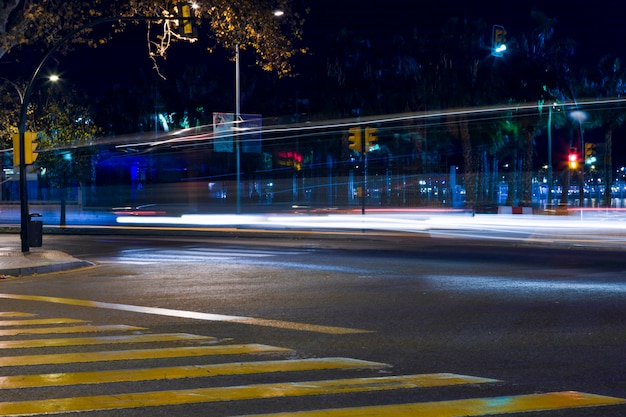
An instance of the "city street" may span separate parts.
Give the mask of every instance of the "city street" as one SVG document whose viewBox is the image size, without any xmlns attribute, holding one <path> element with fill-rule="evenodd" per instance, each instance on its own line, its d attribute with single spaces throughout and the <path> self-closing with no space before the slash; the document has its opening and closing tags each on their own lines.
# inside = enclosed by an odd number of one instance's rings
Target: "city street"
<svg viewBox="0 0 626 417">
<path fill-rule="evenodd" d="M 150 416 L 183 415 L 241 416 L 310 411 L 311 416 L 323 415 L 321 410 L 351 408 L 345 415 L 461 415 L 622 416 L 626 413 L 626 286 L 624 253 L 616 247 L 588 249 L 579 245 L 536 245 L 531 242 L 453 237 L 450 231 L 441 236 L 338 233 L 331 236 L 296 234 L 273 238 L 189 236 L 45 236 L 45 245 L 95 263 L 93 267 L 68 272 L 0 279 L 0 345 L 2 349 L 0 415 L 39 415 L 49 412 L 83 411 L 83 415 Z"/>
<path fill-rule="evenodd" d="M 0 7 L 0 102 L 0 417 L 64 416 L 93 417 L 626 417 L 626 71 L 624 65 L 622 5 L 615 1 L 574 7 L 556 2 L 419 2 L 229 1 L 75 1 L 62 3 L 12 0 Z"/>
</svg>

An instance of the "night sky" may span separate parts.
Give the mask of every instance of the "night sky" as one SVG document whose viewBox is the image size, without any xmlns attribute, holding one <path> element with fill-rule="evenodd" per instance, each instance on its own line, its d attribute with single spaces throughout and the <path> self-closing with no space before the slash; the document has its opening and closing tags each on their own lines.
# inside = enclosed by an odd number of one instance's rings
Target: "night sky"
<svg viewBox="0 0 626 417">
<path fill-rule="evenodd" d="M 469 19 L 483 18 L 489 26 L 495 24 L 505 26 L 513 38 L 529 26 L 531 12 L 533 8 L 557 19 L 556 35 L 573 39 L 577 45 L 575 58 L 580 65 L 593 66 L 604 54 L 610 54 L 626 59 L 626 4 L 621 0 L 597 0 L 584 7 L 584 2 L 572 1 L 570 5 L 563 1 L 526 1 L 520 0 L 498 1 L 426 0 L 413 1 L 399 0 L 387 0 L 383 2 L 365 2 L 361 0 L 309 0 L 311 13 L 306 20 L 303 44 L 314 53 L 324 48 L 331 48 L 332 44 L 325 43 L 329 36 L 343 27 L 360 32 L 371 39 L 384 38 L 397 31 L 407 31 L 416 26 L 422 33 L 436 33 L 450 16 L 463 16 Z M 65 68 L 72 70 L 73 77 L 104 80 L 111 77 L 115 78 L 141 67 L 150 71 L 151 64 L 146 55 L 145 35 L 136 28 L 127 34 L 120 35 L 110 44 L 95 50 L 73 55 L 70 60 L 76 60 L 76 66 L 64 64 Z M 167 65 L 184 65 L 184 62 L 172 62 L 173 58 L 180 61 L 180 55 L 173 54 Z M 213 59 L 206 51 L 195 55 L 206 54 L 209 61 Z M 227 63 L 223 68 L 228 72 L 230 67 Z M 217 58 L 224 59 L 223 53 Z"/>
<path fill-rule="evenodd" d="M 560 37 L 572 38 L 577 44 L 575 60 L 592 68 L 604 54 L 612 54 L 626 60 L 626 4 L 621 0 L 598 0 L 591 2 L 572 1 L 568 4 L 563 1 L 525 1 L 521 0 L 495 1 L 427 0 L 412 1 L 400 0 L 387 0 L 383 2 L 365 2 L 361 0 L 309 0 L 311 12 L 306 21 L 303 44 L 309 47 L 313 53 L 324 48 L 332 48 L 332 44 L 325 43 L 329 37 L 343 27 L 360 32 L 371 39 L 384 38 L 397 31 L 408 31 L 415 26 L 423 33 L 436 33 L 450 16 L 462 16 L 471 20 L 481 18 L 489 25 L 497 24 L 505 26 L 513 38 L 529 27 L 531 10 L 535 9 L 557 19 L 556 33 Z M 155 77 L 150 61 L 146 55 L 145 34 L 136 28 L 127 34 L 117 37 L 110 45 L 83 53 L 59 58 L 59 62 L 72 82 L 80 79 L 97 87 L 117 82 L 129 77 Z M 224 52 L 213 54 L 206 52 L 189 52 L 189 46 L 169 55 L 166 67 L 185 67 L 186 56 L 209 61 L 215 74 L 220 74 L 225 83 L 232 83 L 234 65 L 226 59 Z M 621 146 L 617 139 L 616 146 Z"/>
<path fill-rule="evenodd" d="M 626 4 L 621 0 L 599 0 L 588 2 L 571 0 L 541 1 L 507 0 L 503 1 L 423 0 L 416 1 L 396 0 L 386 0 L 382 2 L 365 2 L 361 0 L 316 0 L 311 2 L 312 13 L 309 22 L 309 30 L 315 34 L 326 27 L 342 25 L 379 36 L 385 36 L 400 28 L 415 26 L 427 32 L 437 31 L 449 16 L 462 16 L 471 19 L 483 18 L 489 25 L 497 24 L 505 26 L 513 36 L 528 25 L 532 8 L 557 19 L 557 35 L 574 39 L 578 44 L 577 53 L 582 59 L 591 59 L 596 60 L 606 53 L 626 57 Z"/>
</svg>

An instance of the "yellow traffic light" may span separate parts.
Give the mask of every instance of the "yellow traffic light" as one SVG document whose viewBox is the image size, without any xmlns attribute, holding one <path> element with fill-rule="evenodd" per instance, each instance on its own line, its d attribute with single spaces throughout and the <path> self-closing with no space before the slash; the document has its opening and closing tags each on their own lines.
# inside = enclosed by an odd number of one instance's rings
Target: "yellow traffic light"
<svg viewBox="0 0 626 417">
<path fill-rule="evenodd" d="M 353 150 L 357 152 L 362 152 L 362 139 L 361 135 L 362 131 L 361 127 L 353 127 L 349 129 L 349 135 L 348 139 L 349 141 L 349 149 Z"/>
<path fill-rule="evenodd" d="M 24 132 L 24 145 L 26 150 L 25 155 L 25 164 L 28 165 L 34 163 L 38 155 L 36 151 L 38 144 L 36 141 L 37 137 L 37 132 Z M 19 140 L 19 133 L 13 133 L 13 146 L 14 162 L 14 166 L 20 166 L 20 152 L 21 152 Z"/>
<path fill-rule="evenodd" d="M 366 127 L 365 130 L 365 148 L 366 152 L 368 152 L 376 148 L 377 146 L 378 139 L 377 134 L 377 128 Z"/>
<path fill-rule="evenodd" d="M 596 144 L 592 143 L 585 143 L 585 163 L 590 164 L 592 164 L 596 162 Z"/>
<path fill-rule="evenodd" d="M 179 30 L 179 34 L 184 37 L 193 38 L 197 38 L 197 28 L 195 24 L 192 4 L 188 2 L 179 2 L 178 5 Z"/>
</svg>

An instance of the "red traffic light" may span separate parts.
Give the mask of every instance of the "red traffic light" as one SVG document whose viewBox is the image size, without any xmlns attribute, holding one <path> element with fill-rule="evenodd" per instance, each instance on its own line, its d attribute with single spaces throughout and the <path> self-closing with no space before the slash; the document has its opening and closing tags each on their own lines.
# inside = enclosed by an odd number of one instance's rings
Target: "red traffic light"
<svg viewBox="0 0 626 417">
<path fill-rule="evenodd" d="M 570 151 L 568 157 L 568 163 L 570 168 L 575 170 L 578 166 L 578 155 L 576 149 L 577 148 L 570 148 Z"/>
</svg>

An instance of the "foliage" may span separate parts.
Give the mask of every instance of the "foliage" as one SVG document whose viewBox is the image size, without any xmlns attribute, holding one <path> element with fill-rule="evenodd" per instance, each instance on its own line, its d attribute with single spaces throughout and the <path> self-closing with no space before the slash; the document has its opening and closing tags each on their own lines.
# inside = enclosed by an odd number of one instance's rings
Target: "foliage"
<svg viewBox="0 0 626 417">
<path fill-rule="evenodd" d="M 91 142 L 100 132 L 91 119 L 91 114 L 89 109 L 86 105 L 78 104 L 80 101 L 75 94 L 65 94 L 61 96 L 53 93 L 51 88 L 47 93 L 47 98 L 44 105 L 36 109 L 36 129 L 39 133 L 38 142 L 39 155 L 35 164 L 41 169 L 44 179 L 51 185 L 57 187 L 66 187 L 72 179 L 79 183 L 88 183 L 94 180 L 94 168 L 96 160 L 96 151 Z"/>
<path fill-rule="evenodd" d="M 178 0 L 76 0 L 70 1 L 46 0 L 5 0 L 0 5 L 0 59 L 10 55 L 31 57 L 33 49 L 45 52 L 59 44 L 64 52 L 73 44 L 82 43 L 95 47 L 107 42 L 113 33 L 122 31 L 137 17 L 136 23 L 148 19 L 148 50 L 158 72 L 157 56 L 163 58 L 171 45 L 177 41 L 190 42 L 195 40 L 180 35 L 178 31 Z M 198 3 L 199 7 L 195 9 L 195 23 L 202 26 L 204 35 L 213 39 L 213 49 L 219 45 L 234 51 L 234 45 L 254 50 L 257 54 L 257 64 L 266 70 L 275 72 L 282 77 L 291 71 L 290 59 L 300 51 L 294 44 L 301 38 L 302 17 L 289 0 L 216 0 L 209 3 Z M 62 126 L 62 134 L 50 130 L 46 140 L 59 140 L 71 143 L 81 142 L 77 135 L 94 133 L 83 130 L 93 127 L 77 123 L 75 127 L 71 127 L 72 120 L 66 118 L 59 109 L 50 104 L 47 115 L 35 123 Z M 6 144 L 10 143 L 10 132 L 16 130 L 19 107 L 17 97 L 9 98 L 3 92 L 0 119 L 2 128 L 0 140 Z M 111 22 L 114 31 L 94 27 L 86 30 L 80 30 L 94 23 L 118 17 L 119 21 Z M 282 9 L 284 15 L 277 19 L 272 13 L 275 7 Z M 25 74 L 31 73 L 31 68 L 26 68 Z M 34 122 L 29 114 L 28 123 Z M 22 92 L 26 89 L 20 87 L 18 91 Z M 75 36 L 67 37 L 76 31 Z"/>
<path fill-rule="evenodd" d="M 47 45 L 46 50 L 69 33 L 99 19 L 112 17 L 131 18 L 135 17 L 164 18 L 151 23 L 150 27 L 158 26 L 162 29 L 149 41 L 151 54 L 164 56 L 171 43 L 178 41 L 193 41 L 178 34 L 177 8 L 178 0 L 87 0 L 66 2 L 51 0 L 32 1 L 28 0 L 6 0 L 0 11 L 0 58 L 23 45 Z M 258 53 L 257 63 L 264 69 L 286 75 L 292 70 L 288 60 L 300 51 L 294 44 L 301 36 L 302 17 L 292 6 L 289 0 L 272 1 L 268 0 L 215 0 L 206 5 L 198 2 L 199 8 L 194 8 L 197 21 L 218 44 L 228 49 L 234 49 L 235 44 L 252 49 Z M 84 32 L 70 40 L 96 46 L 107 41 L 108 35 L 98 38 L 91 37 Z M 284 14 L 277 19 L 271 12 L 278 7 Z M 121 21 L 115 26 L 118 31 L 123 30 L 126 23 Z"/>
</svg>

